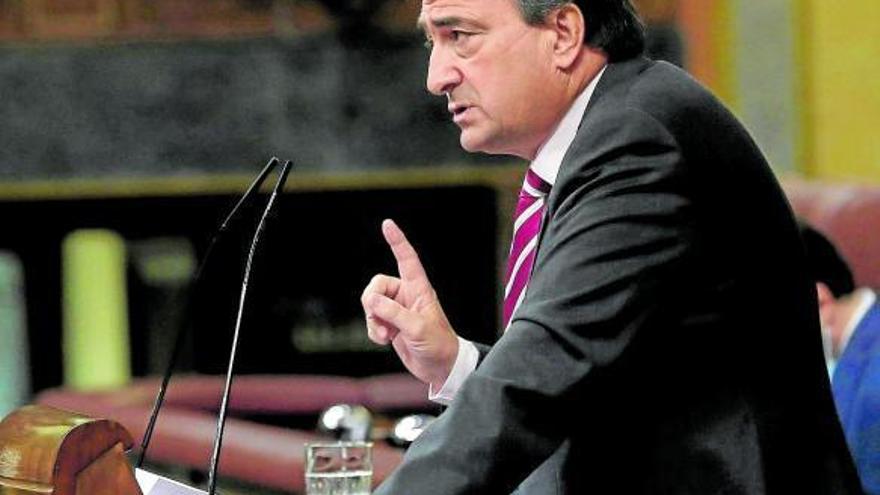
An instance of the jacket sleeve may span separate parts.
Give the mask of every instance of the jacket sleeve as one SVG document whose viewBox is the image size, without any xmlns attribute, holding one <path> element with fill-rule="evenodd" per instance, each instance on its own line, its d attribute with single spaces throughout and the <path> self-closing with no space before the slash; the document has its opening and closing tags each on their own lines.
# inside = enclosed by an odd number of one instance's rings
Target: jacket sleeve
<svg viewBox="0 0 880 495">
<path fill-rule="evenodd" d="M 678 266 L 687 262 L 693 234 L 683 159 L 673 136 L 652 117 L 638 110 L 619 110 L 573 142 L 548 203 L 548 215 L 528 292 L 508 331 L 488 353 L 465 384 L 449 409 L 409 448 L 403 465 L 377 490 L 379 494 L 411 494 L 440 495 L 509 493 L 534 469 L 558 448 L 568 434 L 551 413 L 589 401 L 595 369 L 611 365 L 627 352 L 628 345 L 655 316 L 664 294 L 676 290 Z"/>
</svg>

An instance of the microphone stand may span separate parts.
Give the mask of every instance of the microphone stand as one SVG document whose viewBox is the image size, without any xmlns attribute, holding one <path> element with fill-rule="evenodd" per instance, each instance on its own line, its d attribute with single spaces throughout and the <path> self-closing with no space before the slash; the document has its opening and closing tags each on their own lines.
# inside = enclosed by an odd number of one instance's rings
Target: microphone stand
<svg viewBox="0 0 880 495">
<path fill-rule="evenodd" d="M 173 349 L 162 379 L 159 391 L 155 400 L 141 444 L 141 448 L 135 465 L 139 469 L 143 464 L 166 393 L 173 371 L 179 358 L 185 334 L 192 317 L 193 296 L 201 283 L 203 271 L 218 241 L 227 230 L 232 220 L 236 218 L 241 207 L 256 194 L 269 174 L 280 162 L 278 158 L 273 156 L 225 218 L 211 240 L 204 256 L 199 265 L 188 293 L 184 321 L 178 328 Z"/>
<path fill-rule="evenodd" d="M 227 409 L 233 380 L 235 359 L 238 347 L 242 319 L 253 260 L 261 234 L 265 227 L 266 220 L 272 208 L 279 193 L 287 179 L 292 164 L 291 161 L 286 161 L 281 171 L 277 182 L 265 208 L 252 239 L 244 271 L 236 320 L 225 384 L 217 426 L 208 480 L 209 490 L 209 495 L 214 495 L 216 486 L 219 457 L 228 409 Z"/>
</svg>

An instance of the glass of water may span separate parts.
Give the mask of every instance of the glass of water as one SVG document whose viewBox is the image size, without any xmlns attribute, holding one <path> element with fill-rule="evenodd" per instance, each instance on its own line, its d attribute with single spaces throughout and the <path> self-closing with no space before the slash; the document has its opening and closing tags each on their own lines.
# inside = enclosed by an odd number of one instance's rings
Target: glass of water
<svg viewBox="0 0 880 495">
<path fill-rule="evenodd" d="M 306 444 L 306 466 L 305 470 L 306 484 L 306 495 L 370 495 L 373 469 L 372 462 L 372 442 L 349 442 L 341 441 L 337 442 Z"/>
</svg>

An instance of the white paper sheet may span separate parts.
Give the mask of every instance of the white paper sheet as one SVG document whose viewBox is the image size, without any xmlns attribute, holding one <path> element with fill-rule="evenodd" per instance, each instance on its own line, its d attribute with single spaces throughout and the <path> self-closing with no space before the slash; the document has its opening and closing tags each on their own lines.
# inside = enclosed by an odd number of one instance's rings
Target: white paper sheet
<svg viewBox="0 0 880 495">
<path fill-rule="evenodd" d="M 206 495 L 205 491 L 200 490 L 190 487 L 178 482 L 155 474 L 138 468 L 135 472 L 136 479 L 143 495 Z"/>
</svg>

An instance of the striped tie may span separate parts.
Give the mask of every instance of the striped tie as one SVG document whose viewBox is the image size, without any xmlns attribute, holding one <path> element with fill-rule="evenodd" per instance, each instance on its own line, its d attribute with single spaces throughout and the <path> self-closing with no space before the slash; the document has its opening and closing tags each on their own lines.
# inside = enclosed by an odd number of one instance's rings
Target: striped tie
<svg viewBox="0 0 880 495">
<path fill-rule="evenodd" d="M 523 299 L 534 261 L 537 243 L 543 215 L 546 195 L 549 193 L 551 185 L 542 179 L 529 168 L 522 188 L 516 208 L 512 243 L 508 261 L 505 283 L 505 291 L 503 311 L 503 323 L 506 331 L 513 314 Z"/>
</svg>

